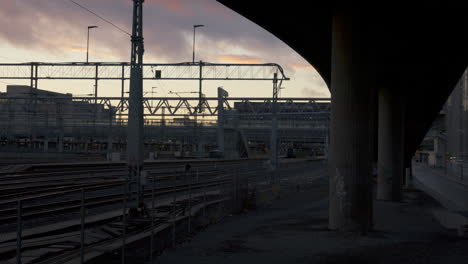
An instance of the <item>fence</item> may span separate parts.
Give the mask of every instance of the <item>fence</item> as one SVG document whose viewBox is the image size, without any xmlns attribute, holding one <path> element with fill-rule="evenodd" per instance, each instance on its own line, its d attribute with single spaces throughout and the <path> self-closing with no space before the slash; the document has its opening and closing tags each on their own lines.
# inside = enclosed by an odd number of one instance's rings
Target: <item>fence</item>
<svg viewBox="0 0 468 264">
<path fill-rule="evenodd" d="M 177 242 L 191 236 L 197 228 L 219 220 L 225 215 L 239 212 L 254 203 L 255 192 L 273 188 L 270 169 L 261 161 L 250 160 L 231 164 L 214 163 L 208 166 L 188 165 L 184 168 L 152 170 L 148 171 L 144 191 L 146 209 L 138 212 L 128 208 L 126 181 L 120 177 L 100 177 L 96 174 L 94 183 L 79 185 L 79 176 L 88 173 L 74 174 L 75 187 L 68 184 L 55 184 L 48 182 L 47 188 L 34 188 L 28 193 L 4 194 L 0 200 L 2 215 L 0 219 L 0 231 L 4 233 L 0 240 L 0 262 L 5 261 L 20 263 L 34 261 L 34 263 L 63 263 L 74 260 L 83 263 L 89 260 L 102 258 L 108 261 L 126 263 L 154 261 L 157 253 L 166 247 L 176 246 Z M 315 175 L 304 174 L 314 162 L 302 162 L 282 164 L 277 173 L 284 182 L 302 185 Z"/>
</svg>

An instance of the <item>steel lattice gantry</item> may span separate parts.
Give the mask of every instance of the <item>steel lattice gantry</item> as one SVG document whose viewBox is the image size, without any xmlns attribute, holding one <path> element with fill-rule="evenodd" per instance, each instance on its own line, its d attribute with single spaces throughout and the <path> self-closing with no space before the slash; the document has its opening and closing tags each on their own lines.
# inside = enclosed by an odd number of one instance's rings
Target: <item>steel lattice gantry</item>
<svg viewBox="0 0 468 264">
<path fill-rule="evenodd" d="M 0 137 L 8 146 L 19 140 L 30 139 L 25 141 L 40 146 L 50 141 L 58 147 L 58 153 L 62 151 L 64 144 L 81 145 L 91 142 L 100 142 L 108 147 L 107 152 L 111 154 L 113 143 L 118 149 L 127 136 L 128 114 L 128 98 L 114 97 L 98 97 L 95 105 L 95 97 L 84 97 L 24 96 L 26 97 L 0 95 Z M 203 97 L 204 113 L 200 115 L 197 111 L 198 97 L 152 97 L 143 99 L 144 138 L 148 142 L 159 142 L 164 139 L 187 140 L 195 145 L 202 141 L 217 144 L 215 135 L 219 125 L 219 120 L 223 120 L 222 127 L 229 131 L 236 131 L 245 135 L 247 140 L 254 142 L 269 142 L 273 117 L 272 98 L 227 97 Z M 307 142 L 323 142 L 328 134 L 330 114 L 330 98 L 278 98 L 277 102 L 278 138 L 279 142 L 300 142 L 302 137 Z"/>
<path fill-rule="evenodd" d="M 89 101 L 93 98 L 95 104 L 102 104 L 113 106 L 118 102 L 114 110 L 128 111 L 128 101 L 125 97 L 125 81 L 130 79 L 131 64 L 126 62 L 114 63 L 84 63 L 80 62 L 56 63 L 30 62 L 32 63 L 0 63 L 0 80 L 30 80 L 32 87 L 38 89 L 38 80 L 95 80 L 95 91 L 94 98 L 86 97 L 74 97 L 73 100 Z M 285 74 L 281 66 L 275 63 L 259 64 L 247 64 L 211 63 L 199 61 L 201 62 L 171 63 L 150 63 L 142 64 L 142 70 L 143 80 L 201 80 L 222 81 L 229 80 L 262 81 L 281 82 L 289 79 Z M 199 115 L 216 115 L 216 108 L 209 105 L 210 98 L 197 97 L 198 105 L 188 102 L 196 98 L 182 98 L 176 97 L 168 98 L 143 98 L 143 105 L 145 109 L 144 115 L 150 114 L 155 115 L 161 110 L 166 111 L 170 115 L 178 115 L 178 110 L 185 107 L 191 116 L 198 108 L 208 109 L 208 113 L 203 113 Z M 121 80 L 121 97 L 98 97 L 98 80 Z M 267 102 L 272 102 L 272 98 L 258 98 Z M 35 99 L 40 99 L 35 95 Z M 280 100 L 288 100 L 284 98 Z"/>
<path fill-rule="evenodd" d="M 52 97 L 48 96 L 44 97 L 36 96 L 0 96 L 0 105 L 13 105 L 22 106 L 25 108 L 34 102 L 39 105 L 67 105 L 79 102 L 82 106 L 87 107 L 90 118 L 92 117 L 96 107 L 95 101 L 97 98 L 97 105 L 105 108 L 111 111 L 112 119 L 117 120 L 125 120 L 128 115 L 129 97 Z M 201 114 L 196 113 L 199 97 L 147 97 L 143 98 L 144 118 L 167 116 L 183 116 L 214 117 L 218 115 L 218 97 L 202 97 L 202 106 L 206 111 Z M 280 98 L 276 99 L 278 104 L 283 105 L 277 109 L 277 115 L 314 115 L 318 113 L 330 113 L 330 98 L 292 98 Z M 227 111 L 237 110 L 237 115 L 255 117 L 272 115 L 272 98 L 264 97 L 222 97 L 223 108 Z M 34 114 L 33 110 L 29 109 L 24 111 L 25 114 Z M 57 112 L 56 114 L 73 115 L 73 113 Z M 8 108 L 4 108 L 3 114 L 8 113 Z M 242 104 L 241 106 L 235 107 L 235 104 Z M 37 113 L 42 112 L 38 108 Z"/>
<path fill-rule="evenodd" d="M 128 98 L 114 97 L 98 97 L 96 105 L 94 97 L 17 97 L 0 96 L 0 136 L 7 138 L 11 137 L 32 136 L 46 137 L 55 135 L 60 137 L 64 134 L 71 137 L 79 137 L 85 135 L 99 137 L 105 130 L 112 138 L 113 127 L 120 126 L 128 124 Z M 272 111 L 271 98 L 227 97 L 223 97 L 220 102 L 218 97 L 209 97 L 203 98 L 202 104 L 205 111 L 201 114 L 196 112 L 199 97 L 152 97 L 143 99 L 144 126 L 163 126 L 175 122 L 177 118 L 188 121 L 193 125 L 197 124 L 205 126 L 214 124 L 217 119 L 225 117 L 227 122 L 237 119 L 247 126 L 260 127 L 271 127 Z M 277 114 L 283 126 L 292 127 L 301 127 L 313 129 L 317 126 L 327 128 L 330 114 L 330 98 L 279 98 L 277 102 L 281 107 L 277 108 Z M 188 119 L 188 116 L 198 116 L 198 122 L 194 119 Z M 223 109 L 221 114 L 218 109 Z"/>
<path fill-rule="evenodd" d="M 255 64 L 209 63 L 210 62 L 202 62 L 162 63 L 143 63 L 143 80 L 198 80 L 201 78 L 203 80 L 248 80 L 255 81 L 274 80 L 274 73 L 278 73 L 278 80 L 290 80 L 286 76 L 281 66 L 275 63 Z M 86 63 L 80 62 L 58 63 L 31 62 L 29 63 L 0 63 L 0 79 L 7 80 L 93 80 L 126 80 L 130 79 L 130 63 L 126 62 L 94 62 Z M 200 77 L 200 67 L 202 75 Z"/>
<path fill-rule="evenodd" d="M 228 80 L 237 81 L 263 81 L 280 82 L 290 80 L 286 76 L 282 67 L 276 63 L 252 64 L 212 63 L 199 61 L 201 62 L 163 63 L 142 63 L 142 80 L 186 80 L 209 81 L 224 81 Z M 0 80 L 30 80 L 31 87 L 38 88 L 38 80 L 95 80 L 95 92 L 94 94 L 96 101 L 98 96 L 98 88 L 99 80 L 110 80 L 121 81 L 121 97 L 125 97 L 125 81 L 130 79 L 131 71 L 131 64 L 127 62 L 93 62 L 89 63 L 79 62 L 49 63 L 39 62 L 31 62 L 27 63 L 0 63 Z M 199 95 L 200 105 L 202 99 Z"/>
<path fill-rule="evenodd" d="M 130 178 L 138 178 L 141 160 L 144 117 L 146 108 L 150 114 L 155 114 L 160 109 L 167 110 L 173 115 L 184 105 L 190 115 L 196 112 L 201 114 L 206 107 L 212 115 L 217 111 L 212 109 L 202 97 L 202 81 L 215 80 L 224 81 L 228 80 L 273 81 L 273 89 L 280 87 L 283 80 L 290 80 L 285 75 L 281 66 L 273 63 L 261 64 L 223 64 L 202 62 L 174 63 L 159 64 L 151 63 L 143 64 L 142 1 L 134 1 L 134 15 L 132 41 L 132 61 L 128 63 L 81 63 L 77 62 L 63 63 L 44 63 L 36 62 L 26 63 L 0 64 L 0 80 L 30 80 L 32 88 L 37 89 L 39 80 L 95 80 L 94 106 L 98 106 L 98 88 L 99 80 L 121 80 L 121 98 L 124 98 L 126 80 L 130 80 L 130 98 L 126 100 L 122 99 L 115 109 L 110 106 L 111 112 L 119 110 L 128 112 L 127 117 L 129 132 L 129 141 L 128 154 L 134 162 L 130 162 Z M 149 106 L 148 101 L 143 99 L 142 92 L 143 80 L 198 80 L 200 85 L 198 103 L 194 110 L 187 102 L 182 100 L 174 107 L 170 106 L 167 100 L 162 100 L 155 105 L 157 107 Z M 38 99 L 36 94 L 32 102 L 35 106 Z M 33 135 L 36 130 L 34 125 L 30 125 Z M 36 113 L 38 109 L 34 106 L 31 112 Z M 272 105 L 277 101 L 274 97 Z M 106 100 L 105 104 L 109 104 L 110 100 Z"/>
</svg>

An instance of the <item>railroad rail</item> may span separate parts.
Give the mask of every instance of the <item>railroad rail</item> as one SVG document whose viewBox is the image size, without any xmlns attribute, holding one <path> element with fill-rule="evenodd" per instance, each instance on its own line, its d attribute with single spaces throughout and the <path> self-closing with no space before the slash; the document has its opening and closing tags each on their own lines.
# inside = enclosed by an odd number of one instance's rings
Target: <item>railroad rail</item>
<svg viewBox="0 0 468 264">
<path fill-rule="evenodd" d="M 34 191 L 26 187 L 22 193 L 15 194 L 3 194 L 0 198 L 0 229 L 4 234 L 0 239 L 0 262 L 14 260 L 16 247 L 15 225 L 18 218 L 16 202 L 19 197 L 24 203 L 21 211 L 22 224 L 26 228 L 22 235 L 23 244 L 22 248 L 29 257 L 25 257 L 23 263 L 65 263 L 76 260 L 80 255 L 80 211 L 86 207 L 85 237 L 86 237 L 84 253 L 88 256 L 98 255 L 120 245 L 125 236 L 129 239 L 139 237 L 151 231 L 174 227 L 177 220 L 193 216 L 192 212 L 200 210 L 213 203 L 222 203 L 239 195 L 232 193 L 233 188 L 239 188 L 239 177 L 246 179 L 249 184 L 262 184 L 268 182 L 270 178 L 269 170 L 263 164 L 264 160 L 232 160 L 210 165 L 204 162 L 191 162 L 194 166 L 187 172 L 181 169 L 185 163 L 154 164 L 149 171 L 144 193 L 147 214 L 135 219 L 129 220 L 127 211 L 121 209 L 125 202 L 125 180 L 119 172 L 125 169 L 125 164 L 116 165 L 101 164 L 91 169 L 74 168 L 71 164 L 50 165 L 51 173 L 47 175 L 45 166 L 30 167 L 25 171 L 0 175 L 0 186 L 14 183 L 12 178 L 17 177 L 18 183 L 25 181 L 27 185 L 35 182 L 30 179 L 36 177 L 43 183 L 48 179 L 52 182 L 56 179 L 77 181 L 76 186 L 59 180 L 59 186 L 48 187 L 40 186 Z M 111 179 L 101 180 L 100 184 L 85 184 L 86 180 L 79 181 L 77 175 L 91 174 L 98 176 L 112 175 Z M 296 167 L 302 171 L 304 165 L 292 164 L 285 164 L 280 171 L 290 173 Z M 86 195 L 83 200 L 79 198 L 83 191 Z M 151 208 L 154 200 L 157 204 L 155 209 Z M 83 179 L 89 179 L 86 175 Z"/>
</svg>

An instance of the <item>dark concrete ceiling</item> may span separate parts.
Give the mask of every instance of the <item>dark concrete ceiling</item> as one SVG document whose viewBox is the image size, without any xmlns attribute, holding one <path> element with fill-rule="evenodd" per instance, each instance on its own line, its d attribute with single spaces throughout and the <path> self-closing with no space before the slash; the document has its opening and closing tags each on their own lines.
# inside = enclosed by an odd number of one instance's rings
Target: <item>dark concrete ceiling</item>
<svg viewBox="0 0 468 264">
<path fill-rule="evenodd" d="M 375 49 L 374 67 L 378 68 L 376 89 L 382 84 L 395 86 L 395 92 L 401 93 L 407 103 L 406 112 L 406 120 L 407 152 L 412 154 L 420 142 L 468 65 L 468 7 L 445 4 L 442 0 L 429 3 L 424 2 L 414 5 L 384 6 L 379 1 L 379 6 L 359 9 L 353 8 L 352 13 L 362 15 L 368 37 L 361 42 Z M 329 86 L 331 82 L 331 60 L 332 18 L 336 8 L 331 4 L 311 4 L 311 1 L 259 1 L 217 0 L 221 3 L 262 27 L 283 41 L 314 66 Z"/>
</svg>

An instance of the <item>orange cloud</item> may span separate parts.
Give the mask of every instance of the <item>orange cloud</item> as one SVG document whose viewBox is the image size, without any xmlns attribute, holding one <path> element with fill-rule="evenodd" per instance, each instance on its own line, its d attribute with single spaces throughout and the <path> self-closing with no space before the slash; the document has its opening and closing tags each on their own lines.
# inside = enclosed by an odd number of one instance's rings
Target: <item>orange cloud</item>
<svg viewBox="0 0 468 264">
<path fill-rule="evenodd" d="M 292 67 L 291 68 L 295 69 L 304 70 L 315 70 L 315 68 L 313 66 L 309 65 L 294 64 L 290 66 Z"/>
<path fill-rule="evenodd" d="M 90 49 L 89 52 L 91 54 L 97 55 L 102 57 L 113 58 L 119 58 L 113 54 L 105 52 L 93 50 Z M 74 46 L 76 47 L 68 47 L 62 48 L 65 50 L 77 52 L 82 52 L 84 53 L 88 50 L 85 48 L 78 47 Z"/>
<path fill-rule="evenodd" d="M 229 63 L 237 63 L 254 64 L 258 64 L 262 63 L 260 60 L 247 56 L 226 55 L 225 55 L 223 56 L 219 56 L 218 59 L 219 61 Z"/>
</svg>

